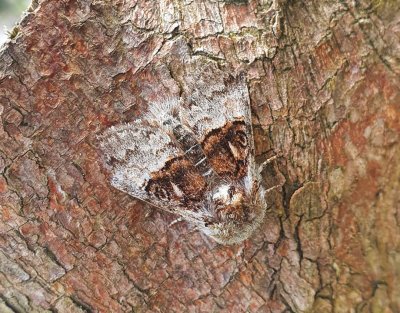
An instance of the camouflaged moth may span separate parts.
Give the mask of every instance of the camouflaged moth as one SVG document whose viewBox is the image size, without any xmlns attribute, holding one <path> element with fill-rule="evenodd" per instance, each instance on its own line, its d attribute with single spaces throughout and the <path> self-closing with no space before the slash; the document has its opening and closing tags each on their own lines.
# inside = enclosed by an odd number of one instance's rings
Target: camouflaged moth
<svg viewBox="0 0 400 313">
<path fill-rule="evenodd" d="M 100 138 L 100 147 L 111 170 L 111 184 L 116 188 L 159 208 L 176 214 L 185 220 L 194 224 L 203 232 L 222 244 L 238 243 L 248 238 L 261 222 L 265 214 L 266 206 L 264 195 L 265 191 L 260 182 L 259 171 L 254 162 L 254 143 L 252 131 L 249 97 L 245 82 L 242 77 L 225 76 L 218 82 L 210 84 L 206 89 L 194 86 L 190 93 L 183 97 L 170 98 L 160 102 L 149 104 L 148 111 L 140 118 L 130 123 L 110 127 Z"/>
</svg>

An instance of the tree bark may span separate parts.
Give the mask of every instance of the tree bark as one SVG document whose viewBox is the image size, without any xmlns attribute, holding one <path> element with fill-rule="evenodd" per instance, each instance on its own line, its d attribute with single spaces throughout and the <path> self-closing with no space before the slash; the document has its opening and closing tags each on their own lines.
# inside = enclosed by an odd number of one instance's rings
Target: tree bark
<svg viewBox="0 0 400 313">
<path fill-rule="evenodd" d="M 40 0 L 34 3 L 20 24 L 18 34 L 0 52 L 0 312 L 385 312 L 400 313 L 400 78 L 400 2 L 385 0 L 358 1 L 208 0 L 126 1 L 122 0 Z M 210 72 L 210 85 L 216 72 L 246 73 L 252 108 L 257 162 L 275 155 L 279 156 L 263 173 L 266 185 L 271 188 L 267 195 L 269 206 L 266 220 L 248 241 L 234 246 L 219 245 L 185 223 L 170 224 L 176 217 L 153 208 L 113 188 L 97 147 L 97 136 L 112 125 L 135 120 L 154 96 L 163 96 L 170 90 L 179 91 L 179 84 L 187 77 L 195 79 L 193 68 L 203 64 Z"/>
</svg>

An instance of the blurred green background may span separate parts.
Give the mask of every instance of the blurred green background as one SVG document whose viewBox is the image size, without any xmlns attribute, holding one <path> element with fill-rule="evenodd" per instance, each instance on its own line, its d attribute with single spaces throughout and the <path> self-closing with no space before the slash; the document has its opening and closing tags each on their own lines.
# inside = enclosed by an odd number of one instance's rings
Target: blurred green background
<svg viewBox="0 0 400 313">
<path fill-rule="evenodd" d="M 7 31 L 11 31 L 14 25 L 19 21 L 22 16 L 22 13 L 27 10 L 32 0 L 0 0 L 0 46 L 8 38 Z"/>
</svg>

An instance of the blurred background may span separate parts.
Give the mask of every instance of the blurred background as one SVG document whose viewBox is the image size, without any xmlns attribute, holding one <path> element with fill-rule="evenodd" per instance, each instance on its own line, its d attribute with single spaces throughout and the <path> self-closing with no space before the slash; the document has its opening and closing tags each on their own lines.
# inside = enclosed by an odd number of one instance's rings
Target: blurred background
<svg viewBox="0 0 400 313">
<path fill-rule="evenodd" d="M 16 23 L 21 19 L 23 12 L 27 10 L 32 0 L 0 0 L 0 45 L 4 43 L 7 39 L 9 35 L 6 33 L 11 31 Z"/>
</svg>

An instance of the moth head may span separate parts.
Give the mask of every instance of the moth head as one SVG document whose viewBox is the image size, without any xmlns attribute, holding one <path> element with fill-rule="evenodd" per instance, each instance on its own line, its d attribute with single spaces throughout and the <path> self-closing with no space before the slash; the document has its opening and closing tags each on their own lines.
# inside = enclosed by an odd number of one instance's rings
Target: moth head
<svg viewBox="0 0 400 313">
<path fill-rule="evenodd" d="M 257 195 L 249 195 L 246 191 L 244 187 L 238 184 L 223 184 L 218 186 L 213 190 L 211 198 L 211 206 L 213 206 L 213 216 L 208 222 L 204 231 L 218 242 L 224 244 L 229 244 L 238 243 L 248 238 L 251 234 L 259 225 L 263 218 L 265 210 L 265 203 L 261 194 L 262 190 L 259 190 Z"/>
</svg>

